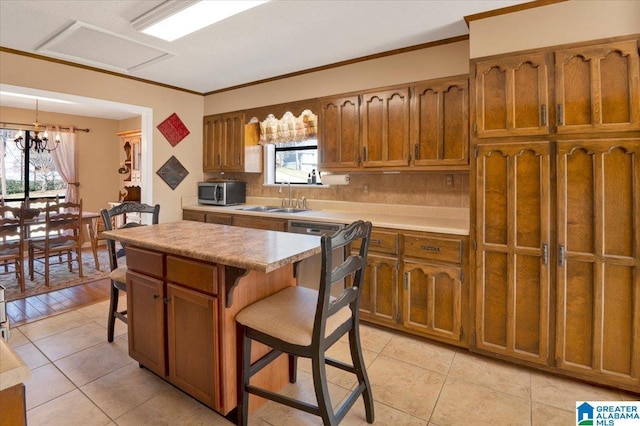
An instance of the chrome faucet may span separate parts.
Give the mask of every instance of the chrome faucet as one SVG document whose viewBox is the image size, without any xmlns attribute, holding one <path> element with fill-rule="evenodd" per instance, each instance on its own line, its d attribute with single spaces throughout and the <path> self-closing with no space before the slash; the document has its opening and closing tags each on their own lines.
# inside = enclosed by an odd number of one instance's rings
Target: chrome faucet
<svg viewBox="0 0 640 426">
<path fill-rule="evenodd" d="M 287 183 L 288 187 L 288 195 L 289 193 L 288 200 L 288 207 L 293 207 L 292 204 L 292 199 L 291 184 L 290 182 L 286 182 Z M 281 194 L 282 192 L 282 188 L 285 183 L 283 181 L 280 185 L 278 192 L 279 193 Z M 282 201 L 282 207 L 286 207 L 285 204 L 285 198 L 283 198 Z"/>
</svg>

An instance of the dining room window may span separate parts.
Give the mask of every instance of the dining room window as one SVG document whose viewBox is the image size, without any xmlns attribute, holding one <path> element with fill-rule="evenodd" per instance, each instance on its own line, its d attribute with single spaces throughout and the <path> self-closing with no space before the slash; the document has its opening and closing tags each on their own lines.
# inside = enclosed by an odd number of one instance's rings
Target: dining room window
<svg viewBox="0 0 640 426">
<path fill-rule="evenodd" d="M 51 154 L 47 151 L 37 152 L 26 147 L 22 149 L 14 141 L 18 133 L 18 129 L 1 128 L 0 133 L 0 196 L 7 202 L 18 202 L 30 198 L 64 198 L 67 185 L 63 180 L 57 170 Z M 27 131 L 22 133 L 25 140 L 24 145 L 28 145 L 29 132 Z"/>
</svg>

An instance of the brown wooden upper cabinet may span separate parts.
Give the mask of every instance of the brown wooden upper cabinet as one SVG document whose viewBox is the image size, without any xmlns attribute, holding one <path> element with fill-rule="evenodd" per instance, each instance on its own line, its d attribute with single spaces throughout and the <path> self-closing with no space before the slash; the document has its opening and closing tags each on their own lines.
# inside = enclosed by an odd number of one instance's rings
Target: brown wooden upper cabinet
<svg viewBox="0 0 640 426">
<path fill-rule="evenodd" d="M 637 39 L 555 51 L 555 68 L 558 133 L 566 133 L 590 131 L 623 131 L 640 129 L 640 89 L 638 79 L 639 55 Z"/>
<path fill-rule="evenodd" d="M 419 166 L 435 166 L 468 165 L 469 134 L 468 107 L 468 78 L 464 76 L 457 78 L 447 78 L 428 81 L 412 87 L 411 110 L 411 143 L 413 147 L 412 165 Z"/>
<path fill-rule="evenodd" d="M 410 104 L 408 87 L 370 92 L 362 94 L 361 113 L 362 126 L 361 145 L 363 167 L 407 167 L 410 161 L 409 144 L 409 116 Z"/>
<path fill-rule="evenodd" d="M 473 74 L 475 91 L 475 119 L 474 130 L 478 138 L 544 134 L 549 133 L 548 88 L 548 63 L 547 56 L 543 53 L 533 53 L 522 55 L 504 57 L 476 62 Z"/>
<path fill-rule="evenodd" d="M 329 97 L 321 99 L 318 139 L 321 170 L 347 171 L 356 169 L 403 170 L 410 168 L 420 169 L 459 168 L 468 167 L 469 136 L 468 103 L 468 76 L 455 76 L 416 83 L 412 85 L 386 88 L 364 93 Z"/>
<path fill-rule="evenodd" d="M 354 169 L 359 166 L 360 158 L 359 154 L 360 138 L 360 119 L 359 110 L 360 98 L 357 94 L 352 96 L 324 98 L 320 102 L 320 116 L 318 133 L 319 155 L 319 169 L 326 170 Z"/>
<path fill-rule="evenodd" d="M 257 132 L 244 133 L 246 128 L 252 129 L 256 124 L 252 123 L 245 125 L 243 112 L 232 112 L 207 116 L 203 117 L 203 172 L 261 172 L 261 159 L 254 161 L 253 150 L 261 148 L 257 145 Z M 245 153 L 250 151 L 252 160 L 248 162 Z"/>
</svg>

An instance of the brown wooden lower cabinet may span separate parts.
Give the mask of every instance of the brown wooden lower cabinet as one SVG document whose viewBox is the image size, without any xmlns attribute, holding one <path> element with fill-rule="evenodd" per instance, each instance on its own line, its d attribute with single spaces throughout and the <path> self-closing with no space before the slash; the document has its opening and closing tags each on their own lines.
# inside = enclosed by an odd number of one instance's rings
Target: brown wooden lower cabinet
<svg viewBox="0 0 640 426">
<path fill-rule="evenodd" d="M 407 329 L 419 334 L 429 337 L 437 337 L 452 341 L 461 342 L 464 331 L 462 321 L 463 290 L 462 281 L 462 269 L 458 267 L 450 267 L 422 262 L 416 262 L 404 261 L 404 289 L 403 326 Z"/>
<path fill-rule="evenodd" d="M 516 143 L 478 144 L 477 149 L 477 198 L 476 219 L 477 237 L 475 299 L 475 338 L 472 346 L 477 349 L 548 366 L 550 357 L 551 297 L 550 238 L 551 220 L 550 181 L 551 144 L 547 142 Z"/>
<path fill-rule="evenodd" d="M 609 138 L 544 142 L 480 144 L 476 145 L 476 222 L 477 236 L 474 332 L 470 349 L 529 365 L 538 364 L 541 368 L 573 377 L 640 393 L 640 227 L 640 138 Z M 556 198 L 557 215 L 551 213 Z"/>
<path fill-rule="evenodd" d="M 127 277 L 127 300 L 129 347 L 130 356 L 158 375 L 164 376 L 166 371 L 165 362 L 165 347 L 164 342 L 165 336 L 164 293 L 162 280 L 146 276 L 129 270 Z"/>
<path fill-rule="evenodd" d="M 193 210 L 183 209 L 183 219 L 202 222 L 236 226 L 258 229 L 281 231 L 287 231 L 288 222 L 286 219 L 262 217 L 245 215 L 237 215 L 226 213 L 209 212 Z"/>
<path fill-rule="evenodd" d="M 399 295 L 398 290 L 398 279 L 399 265 L 397 257 L 392 257 L 374 254 L 369 254 L 367 258 L 367 263 L 361 296 L 360 309 L 361 319 L 377 323 L 383 325 L 393 325 L 397 323 L 399 313 L 398 300 Z"/>
<path fill-rule="evenodd" d="M 282 231 L 287 231 L 288 221 L 283 219 L 273 218 L 268 218 L 253 216 L 235 215 L 232 222 L 233 226 L 237 226 L 251 228 L 267 230 Z"/>
<path fill-rule="evenodd" d="M 21 383 L 0 391 L 0 426 L 21 426 L 27 424 L 26 417 L 25 385 Z"/>
<path fill-rule="evenodd" d="M 411 232 L 400 230 L 375 228 L 372 233 L 360 305 L 361 320 L 397 329 L 412 334 L 431 338 L 464 347 L 468 345 L 467 333 L 468 325 L 468 286 L 463 286 L 465 265 L 468 261 L 467 244 L 468 238 L 438 234 Z"/>
<path fill-rule="evenodd" d="M 231 306 L 226 308 L 226 295 L 222 289 L 228 267 L 219 265 L 128 246 L 127 251 L 127 294 L 129 350 L 130 356 L 142 365 L 218 412 L 227 415 L 236 405 L 236 356 L 235 315 L 240 309 L 285 287 L 294 284 L 292 265 L 271 272 L 267 275 L 250 270 L 245 281 L 241 276 L 234 291 Z M 274 390 L 280 389 L 288 380 L 286 356 L 279 361 L 259 373 L 256 378 L 261 384 Z M 254 410 L 260 405 L 259 401 L 250 406 Z"/>
<path fill-rule="evenodd" d="M 199 400 L 220 412 L 219 396 L 220 382 L 216 367 L 219 363 L 218 356 L 218 299 L 212 295 L 203 294 L 176 284 L 167 283 L 167 334 L 168 356 L 168 377 L 171 382 Z"/>
<path fill-rule="evenodd" d="M 558 142 L 558 234 L 556 364 L 561 369 L 608 384 L 622 384 L 640 393 L 640 138 L 624 139 L 582 140 Z"/>
</svg>

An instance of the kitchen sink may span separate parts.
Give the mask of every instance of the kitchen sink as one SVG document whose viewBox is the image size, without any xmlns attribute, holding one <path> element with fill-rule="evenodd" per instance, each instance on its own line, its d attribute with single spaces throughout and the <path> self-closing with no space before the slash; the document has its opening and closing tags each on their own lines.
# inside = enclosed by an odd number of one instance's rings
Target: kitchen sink
<svg viewBox="0 0 640 426">
<path fill-rule="evenodd" d="M 251 207 L 242 208 L 239 210 L 247 211 L 264 212 L 275 211 L 280 209 L 280 207 L 274 206 L 255 206 Z"/>
<path fill-rule="evenodd" d="M 290 207 L 288 208 L 278 208 L 270 211 L 273 211 L 271 212 L 288 213 L 296 213 L 308 211 L 308 209 L 300 208 L 296 208 Z"/>
<path fill-rule="evenodd" d="M 240 210 L 245 211 L 262 212 L 283 213 L 296 213 L 308 211 L 310 209 L 300 208 L 287 207 L 267 206 L 254 206 L 250 207 L 241 208 Z"/>
</svg>

